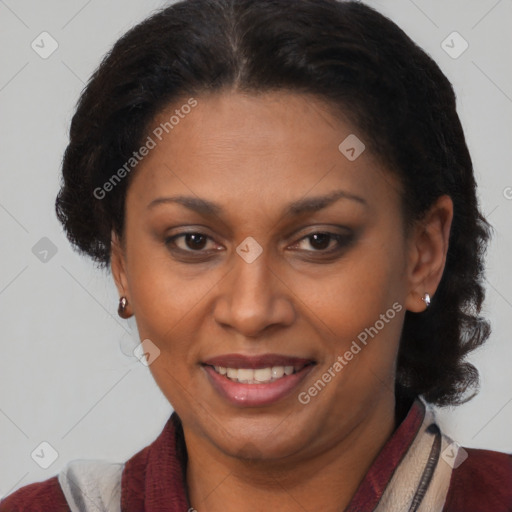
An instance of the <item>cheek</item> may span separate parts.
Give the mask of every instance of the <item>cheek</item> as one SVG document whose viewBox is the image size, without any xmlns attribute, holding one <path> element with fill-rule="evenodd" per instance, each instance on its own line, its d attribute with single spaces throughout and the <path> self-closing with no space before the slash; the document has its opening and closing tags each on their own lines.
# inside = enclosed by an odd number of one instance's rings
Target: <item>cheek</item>
<svg viewBox="0 0 512 512">
<path fill-rule="evenodd" d="M 391 244 L 383 240 L 368 241 L 360 247 L 330 275 L 316 282 L 311 281 L 303 293 L 314 314 L 308 315 L 325 334 L 323 372 L 338 361 L 338 365 L 333 372 L 341 378 L 336 380 L 338 385 L 332 387 L 331 392 L 334 400 L 341 399 L 350 401 L 352 397 L 365 396 L 369 393 L 379 394 L 384 382 L 391 387 L 405 311 L 403 304 L 405 300 L 403 239 L 395 238 Z M 339 355 L 344 359 L 339 362 Z"/>
<path fill-rule="evenodd" d="M 402 304 L 405 297 L 405 282 L 403 241 L 397 239 L 390 243 L 377 240 L 373 242 L 368 241 L 361 245 L 344 260 L 334 266 L 318 279 L 302 280 L 304 287 L 301 294 L 305 298 L 305 302 L 332 331 L 343 339 L 357 334 L 372 325 L 396 303 Z"/>
<path fill-rule="evenodd" d="M 201 323 L 202 302 L 215 283 L 213 276 L 206 275 L 201 279 L 186 278 L 167 258 L 155 255 L 147 255 L 143 257 L 133 257 L 131 261 L 130 273 L 130 290 L 133 296 L 133 303 L 138 331 L 142 340 L 150 339 L 159 350 L 158 357 L 150 364 L 149 368 L 156 383 L 174 408 L 181 410 L 192 407 L 195 402 L 189 394 L 190 380 L 194 374 L 193 370 L 199 358 L 199 347 L 197 341 Z"/>
<path fill-rule="evenodd" d="M 165 383 L 166 387 L 174 388 L 173 378 L 179 376 L 182 381 L 190 376 L 190 372 L 200 358 L 200 346 L 197 341 L 209 332 L 204 326 L 211 318 L 211 298 L 217 284 L 221 282 L 227 270 L 206 268 L 202 265 L 187 265 L 176 263 L 165 251 L 153 244 L 153 251 L 140 251 L 133 245 L 129 260 L 128 269 L 132 304 L 141 340 L 149 339 L 159 348 L 160 354 L 150 368 L 158 384 Z"/>
<path fill-rule="evenodd" d="M 131 230 L 132 236 L 127 238 L 127 274 L 132 304 L 137 320 L 141 322 L 141 327 L 163 332 L 170 329 L 196 305 L 200 302 L 201 298 L 211 286 L 208 276 L 201 280 L 193 279 L 189 271 L 184 266 L 172 261 L 171 257 L 164 243 L 156 240 L 140 226 L 134 223 Z"/>
<path fill-rule="evenodd" d="M 185 279 L 165 261 L 161 264 L 154 260 L 146 260 L 133 275 L 131 289 L 133 297 L 133 306 L 140 334 L 150 338 L 154 337 L 157 343 L 162 344 L 167 340 L 175 338 L 190 322 L 194 315 L 194 311 L 199 308 L 202 300 L 214 284 L 212 276 L 194 280 Z"/>
</svg>

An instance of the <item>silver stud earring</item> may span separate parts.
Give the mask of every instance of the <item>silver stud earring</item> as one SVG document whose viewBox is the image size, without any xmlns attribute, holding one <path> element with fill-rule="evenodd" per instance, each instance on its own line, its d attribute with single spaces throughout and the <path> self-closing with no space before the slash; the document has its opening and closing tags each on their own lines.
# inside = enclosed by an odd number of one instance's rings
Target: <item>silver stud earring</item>
<svg viewBox="0 0 512 512">
<path fill-rule="evenodd" d="M 431 298 L 429 293 L 425 292 L 425 293 L 421 300 L 423 300 L 425 303 L 427 308 L 429 307 L 431 302 Z"/>
</svg>

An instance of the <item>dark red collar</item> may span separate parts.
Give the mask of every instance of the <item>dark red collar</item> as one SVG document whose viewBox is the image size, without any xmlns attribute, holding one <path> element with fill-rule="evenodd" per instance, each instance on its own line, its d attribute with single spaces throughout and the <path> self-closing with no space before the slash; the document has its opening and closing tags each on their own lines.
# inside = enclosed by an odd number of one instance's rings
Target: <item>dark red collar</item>
<svg viewBox="0 0 512 512">
<path fill-rule="evenodd" d="M 407 415 L 381 450 L 359 486 L 355 494 L 345 512 L 359 512 L 363 510 L 372 511 L 377 505 L 393 475 L 418 433 L 425 415 L 425 405 L 417 398 L 413 403 Z"/>
</svg>

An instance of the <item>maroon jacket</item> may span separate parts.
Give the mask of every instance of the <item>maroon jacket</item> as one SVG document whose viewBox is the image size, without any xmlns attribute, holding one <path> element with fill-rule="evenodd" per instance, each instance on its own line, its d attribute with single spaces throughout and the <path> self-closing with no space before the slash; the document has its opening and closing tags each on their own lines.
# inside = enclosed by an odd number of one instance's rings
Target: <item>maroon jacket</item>
<svg viewBox="0 0 512 512">
<path fill-rule="evenodd" d="M 187 496 L 185 480 L 186 454 L 180 421 L 177 415 L 173 413 L 158 438 L 127 461 L 124 467 L 121 484 L 122 512 L 187 512 L 190 507 Z M 512 512 L 512 455 L 493 451 L 466 448 L 469 457 L 457 468 L 453 470 L 446 502 L 443 512 Z M 425 412 L 424 405 L 416 399 L 405 417 L 381 451 L 361 483 L 345 512 L 362 512 L 374 510 L 393 474 L 415 437 L 422 422 Z M 0 512 L 70 512 L 56 476 L 45 481 L 31 484 L 19 489 L 0 502 Z"/>
</svg>

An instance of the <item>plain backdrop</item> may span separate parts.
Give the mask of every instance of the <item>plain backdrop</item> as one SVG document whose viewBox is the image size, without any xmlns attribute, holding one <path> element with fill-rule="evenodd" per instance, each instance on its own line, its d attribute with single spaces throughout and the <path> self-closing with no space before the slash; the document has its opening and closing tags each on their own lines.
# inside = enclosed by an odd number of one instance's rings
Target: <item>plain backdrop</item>
<svg viewBox="0 0 512 512">
<path fill-rule="evenodd" d="M 59 185 L 61 160 L 74 107 L 83 86 L 112 44 L 129 28 L 166 3 L 158 0 L 45 0 L 0 0 L 0 167 L 0 314 L 1 338 L 0 383 L 0 497 L 26 484 L 54 476 L 69 460 L 82 458 L 124 461 L 158 436 L 172 410 L 145 367 L 131 353 L 137 341 L 132 322 L 122 321 L 116 314 L 118 296 L 109 273 L 97 270 L 91 262 L 73 252 L 54 214 L 54 201 Z M 512 182 L 511 163 L 512 89 L 511 76 L 512 4 L 510 0 L 374 0 L 366 2 L 391 18 L 436 60 L 456 88 L 459 111 L 475 166 L 482 209 L 496 230 L 488 255 L 487 294 L 484 313 L 493 323 L 493 333 L 488 343 L 469 358 L 481 372 L 481 394 L 463 406 L 439 410 L 439 421 L 445 432 L 462 445 L 512 452 L 512 380 L 511 361 L 512 275 L 510 264 L 512 253 Z M 52 50 L 52 44 L 59 47 L 44 59 L 39 53 Z M 40 466 L 52 462 L 47 469 Z"/>
</svg>

